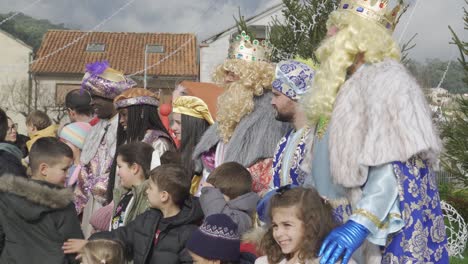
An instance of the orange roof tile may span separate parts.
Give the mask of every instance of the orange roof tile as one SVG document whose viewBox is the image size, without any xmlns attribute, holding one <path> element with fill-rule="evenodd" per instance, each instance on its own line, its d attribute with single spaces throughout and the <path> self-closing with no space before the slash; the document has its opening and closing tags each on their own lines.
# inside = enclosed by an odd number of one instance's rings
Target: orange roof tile
<svg viewBox="0 0 468 264">
<path fill-rule="evenodd" d="M 34 73 L 84 73 L 86 64 L 99 60 L 108 60 L 112 68 L 122 71 L 126 74 L 131 74 L 144 69 L 144 52 L 146 44 L 156 44 L 164 46 L 164 53 L 149 53 L 147 64 L 149 66 L 154 64 L 184 44 L 189 41 L 187 45 L 180 49 L 178 52 L 156 66 L 148 70 L 147 75 L 178 76 L 198 76 L 197 49 L 196 38 L 194 34 L 148 33 L 112 32 L 93 32 L 83 38 L 73 45 L 45 59 L 39 60 L 31 65 L 31 71 Z M 44 36 L 42 43 L 36 55 L 36 59 L 43 57 L 72 42 L 87 32 L 68 30 L 49 30 Z M 85 50 L 89 43 L 101 43 L 105 44 L 105 52 L 90 52 Z"/>
</svg>

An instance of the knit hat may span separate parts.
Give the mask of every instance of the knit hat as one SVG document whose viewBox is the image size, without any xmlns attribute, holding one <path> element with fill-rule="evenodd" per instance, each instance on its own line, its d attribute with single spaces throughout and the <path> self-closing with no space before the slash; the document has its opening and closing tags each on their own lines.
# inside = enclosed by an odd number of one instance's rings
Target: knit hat
<svg viewBox="0 0 468 264">
<path fill-rule="evenodd" d="M 95 212 L 94 213 L 91 217 L 89 221 L 90 224 L 94 229 L 95 230 L 99 232 L 104 231 L 109 231 L 114 205 L 113 201 L 107 205 L 102 207 Z"/>
<path fill-rule="evenodd" d="M 104 61 L 100 62 L 98 61 L 86 65 L 86 72 L 83 78 L 82 83 L 82 88 L 88 90 L 91 94 L 112 100 L 113 99 L 124 91 L 136 85 L 136 82 L 129 78 L 124 75 L 123 73 L 109 67 L 109 61 Z"/>
<path fill-rule="evenodd" d="M 149 90 L 142 88 L 132 88 L 125 91 L 114 99 L 114 104 L 117 109 L 124 108 L 135 105 L 146 105 L 159 106 L 159 97 L 154 93 Z"/>
<path fill-rule="evenodd" d="M 83 122 L 75 122 L 73 123 L 67 124 L 67 125 L 63 127 L 59 134 L 59 138 L 62 139 L 66 140 L 78 148 L 81 149 L 83 148 L 84 142 L 85 139 L 91 129 L 91 125 L 89 123 Z"/>
<path fill-rule="evenodd" d="M 231 261 L 238 261 L 240 257 L 240 238 L 237 225 L 232 220 L 230 217 L 224 214 L 214 214 L 205 218 L 203 224 L 196 230 L 192 234 L 186 244 L 186 248 L 197 255 L 206 259 L 212 260 Z"/>
<path fill-rule="evenodd" d="M 183 114 L 205 120 L 211 125 L 214 123 L 213 119 L 209 111 L 206 103 L 201 99 L 197 97 L 191 96 L 179 96 L 173 103 L 173 112 L 176 113 Z"/>
<path fill-rule="evenodd" d="M 297 101 L 307 90 L 311 88 L 313 79 L 315 74 L 315 71 L 305 64 L 301 62 L 292 60 L 286 60 L 278 63 L 276 67 L 275 79 L 272 84 L 272 88 L 282 93 L 291 99 Z"/>
</svg>

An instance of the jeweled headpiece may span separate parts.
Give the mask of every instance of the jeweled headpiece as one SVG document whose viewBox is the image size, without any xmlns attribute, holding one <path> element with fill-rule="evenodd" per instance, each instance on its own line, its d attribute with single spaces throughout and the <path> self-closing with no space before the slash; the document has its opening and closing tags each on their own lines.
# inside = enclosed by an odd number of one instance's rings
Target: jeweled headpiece
<svg viewBox="0 0 468 264">
<path fill-rule="evenodd" d="M 269 41 L 265 40 L 260 41 L 256 39 L 252 40 L 250 36 L 246 32 L 242 31 L 242 33 L 231 39 L 228 54 L 228 59 L 241 59 L 249 61 L 259 61 L 270 62 L 271 60 L 272 45 Z"/>
<path fill-rule="evenodd" d="M 398 0 L 396 5 L 391 9 L 389 9 L 389 0 L 342 0 L 338 8 L 338 11 L 343 11 L 352 13 L 360 16 L 366 19 L 376 22 L 383 27 L 389 31 L 393 32 L 397 23 L 402 12 L 405 8 L 402 0 Z"/>
<path fill-rule="evenodd" d="M 130 78 L 126 77 L 123 73 L 109 67 L 109 61 L 98 61 L 86 65 L 86 71 L 82 81 L 82 89 L 88 90 L 92 95 L 94 95 L 109 99 L 113 99 L 124 91 L 127 90 L 136 85 L 136 83 Z"/>
<path fill-rule="evenodd" d="M 126 108 L 127 107 L 137 105 L 144 105 L 159 106 L 159 97 L 154 93 L 146 89 L 142 88 L 132 88 L 125 91 L 119 95 L 114 99 L 114 104 L 116 109 Z"/>
</svg>

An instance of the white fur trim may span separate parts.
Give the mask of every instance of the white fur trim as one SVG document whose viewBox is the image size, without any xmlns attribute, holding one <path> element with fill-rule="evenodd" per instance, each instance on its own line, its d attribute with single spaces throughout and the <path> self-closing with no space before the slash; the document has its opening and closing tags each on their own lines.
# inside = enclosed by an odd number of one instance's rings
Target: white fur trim
<svg viewBox="0 0 468 264">
<path fill-rule="evenodd" d="M 393 60 L 388 59 L 380 63 L 365 66 L 357 72 L 341 87 L 336 100 L 330 123 L 330 137 L 329 141 L 331 172 L 333 176 L 334 182 L 348 188 L 356 188 L 361 186 L 366 182 L 369 166 L 376 166 L 395 161 L 405 161 L 416 154 L 420 154 L 431 163 L 435 163 L 441 150 L 441 142 L 432 121 L 429 107 L 421 89 L 414 79 L 401 64 Z"/>
</svg>

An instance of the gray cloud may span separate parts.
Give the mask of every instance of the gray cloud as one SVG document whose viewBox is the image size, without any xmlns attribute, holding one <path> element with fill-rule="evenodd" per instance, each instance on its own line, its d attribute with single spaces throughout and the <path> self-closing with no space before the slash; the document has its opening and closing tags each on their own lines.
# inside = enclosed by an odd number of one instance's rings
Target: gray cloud
<svg viewBox="0 0 468 264">
<path fill-rule="evenodd" d="M 279 0 L 201 0 L 197 1 L 189 0 L 137 0 L 98 30 L 103 31 L 164 32 L 196 32 L 200 40 L 234 25 L 233 15 L 237 17 L 238 9 L 240 6 L 242 14 L 248 17 L 260 12 L 272 5 L 281 1 Z M 444 59 L 455 58 L 458 54 L 454 46 L 447 43 L 452 39 L 447 26 L 451 25 L 461 38 L 467 40 L 467 35 L 463 29 L 463 12 L 464 0 L 419 0 L 418 8 L 410 22 L 402 41 L 402 44 L 415 33 L 419 33 L 415 42 L 417 46 L 411 51 L 410 56 L 418 60 L 423 60 L 427 58 L 440 58 Z M 23 13 L 37 18 L 48 19 L 55 23 L 77 26 L 83 30 L 89 30 L 110 15 L 127 2 L 127 0 L 43 0 Z M 20 10 L 35 1 L 32 0 L 1 0 L 0 5 L 0 12 L 3 13 Z M 395 33 L 395 39 L 399 38 L 403 29 L 409 18 L 410 10 L 402 19 Z M 411 0 L 414 4 L 417 0 Z"/>
</svg>

